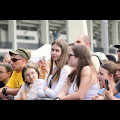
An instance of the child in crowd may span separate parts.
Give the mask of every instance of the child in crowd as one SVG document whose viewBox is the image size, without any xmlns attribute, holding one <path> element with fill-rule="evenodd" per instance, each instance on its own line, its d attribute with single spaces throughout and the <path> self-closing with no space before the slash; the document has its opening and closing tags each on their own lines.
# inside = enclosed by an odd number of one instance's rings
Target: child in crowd
<svg viewBox="0 0 120 120">
<path fill-rule="evenodd" d="M 119 81 L 117 83 L 113 89 L 112 89 L 110 85 L 109 86 L 109 91 L 107 90 L 105 90 L 105 94 L 104 99 L 109 100 L 120 100 L 120 60 L 119 60 L 116 62 L 117 66 L 117 70 L 116 74 Z"/>
<path fill-rule="evenodd" d="M 11 64 L 7 63 L 0 63 L 0 88 L 4 87 L 6 85 L 10 78 L 13 72 L 13 70 Z"/>
<path fill-rule="evenodd" d="M 33 100 L 37 99 L 37 92 L 39 88 L 43 82 L 43 80 L 41 79 L 39 79 L 39 68 L 37 64 L 33 63 L 29 63 L 25 66 L 24 67 L 22 71 L 22 75 L 24 82 L 24 83 L 21 88 L 17 95 L 15 97 L 14 95 L 14 100 Z"/>
<path fill-rule="evenodd" d="M 105 90 L 106 86 L 105 81 L 107 79 L 109 83 L 109 86 L 110 84 L 111 88 L 115 88 L 114 87 L 118 81 L 116 73 L 117 72 L 117 68 L 116 64 L 112 61 L 108 61 L 106 62 L 102 65 L 101 66 L 99 70 L 98 77 L 100 84 L 102 87 L 102 89 L 96 93 L 98 94 L 93 97 L 92 96 L 92 100 L 103 100 L 104 98 Z"/>
</svg>

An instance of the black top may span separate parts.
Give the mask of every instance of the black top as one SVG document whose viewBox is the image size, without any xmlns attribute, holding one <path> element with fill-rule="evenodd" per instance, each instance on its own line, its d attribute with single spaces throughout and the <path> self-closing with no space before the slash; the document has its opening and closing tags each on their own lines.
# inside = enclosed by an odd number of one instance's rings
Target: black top
<svg viewBox="0 0 120 120">
<path fill-rule="evenodd" d="M 5 85 L 1 80 L 0 83 L 0 88 L 4 87 Z"/>
</svg>

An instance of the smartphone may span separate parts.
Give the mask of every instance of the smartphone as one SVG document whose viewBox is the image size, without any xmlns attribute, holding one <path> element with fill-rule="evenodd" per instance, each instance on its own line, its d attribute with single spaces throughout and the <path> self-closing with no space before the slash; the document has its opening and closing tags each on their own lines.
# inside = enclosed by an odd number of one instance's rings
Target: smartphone
<svg viewBox="0 0 120 120">
<path fill-rule="evenodd" d="M 107 78 L 105 81 L 107 91 L 108 89 L 109 91 L 108 83 L 109 85 Z"/>
<path fill-rule="evenodd" d="M 42 59 L 43 63 L 45 60 L 45 56 L 43 56 Z"/>
</svg>

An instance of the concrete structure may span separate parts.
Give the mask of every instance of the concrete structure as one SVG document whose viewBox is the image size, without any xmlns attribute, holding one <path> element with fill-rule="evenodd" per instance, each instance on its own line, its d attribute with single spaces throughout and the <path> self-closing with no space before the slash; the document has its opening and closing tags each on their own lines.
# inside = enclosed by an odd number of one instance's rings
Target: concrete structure
<svg viewBox="0 0 120 120">
<path fill-rule="evenodd" d="M 10 50 L 14 50 L 21 47 L 27 49 L 31 51 L 33 51 L 37 49 L 44 44 L 50 44 L 57 38 L 63 38 L 69 43 L 75 42 L 76 39 L 79 35 L 84 34 L 88 35 L 91 39 L 91 51 L 96 52 L 103 52 L 106 54 L 112 53 L 116 53 L 116 49 L 113 46 L 116 44 L 120 44 L 120 21 L 118 20 L 107 20 L 106 24 L 103 23 L 103 20 L 0 20 L 0 55 L 4 54 Z"/>
</svg>

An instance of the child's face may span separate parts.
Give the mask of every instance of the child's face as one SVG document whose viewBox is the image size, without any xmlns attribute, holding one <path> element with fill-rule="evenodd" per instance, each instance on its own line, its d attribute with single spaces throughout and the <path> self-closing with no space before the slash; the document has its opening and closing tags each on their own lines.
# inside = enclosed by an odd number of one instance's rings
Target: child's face
<svg viewBox="0 0 120 120">
<path fill-rule="evenodd" d="M 117 64 L 117 68 L 118 66 L 116 74 L 119 81 L 120 79 L 120 64 Z"/>
<path fill-rule="evenodd" d="M 34 81 L 34 80 L 38 79 L 38 74 L 35 69 L 31 68 L 29 68 L 25 71 L 24 76 L 26 81 L 32 84 Z"/>
<path fill-rule="evenodd" d="M 98 78 L 101 85 L 105 87 L 105 79 L 108 79 L 109 81 L 110 77 L 107 70 L 101 67 L 99 69 Z"/>
</svg>

